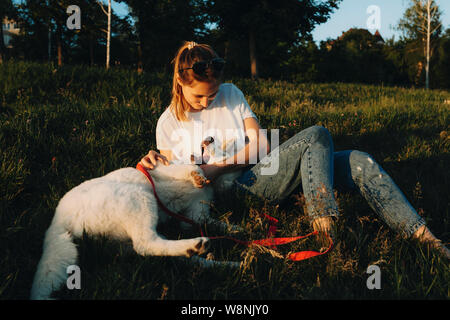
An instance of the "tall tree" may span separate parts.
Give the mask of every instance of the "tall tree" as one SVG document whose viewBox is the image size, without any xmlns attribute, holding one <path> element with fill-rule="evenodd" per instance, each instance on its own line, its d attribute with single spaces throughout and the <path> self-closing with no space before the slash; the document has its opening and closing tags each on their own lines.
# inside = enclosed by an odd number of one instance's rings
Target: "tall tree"
<svg viewBox="0 0 450 320">
<path fill-rule="evenodd" d="M 21 27 L 22 35 L 16 42 L 16 50 L 20 50 L 24 57 L 30 59 L 39 59 L 44 61 L 49 59 L 49 53 L 47 49 L 51 40 L 48 35 L 53 26 L 48 1 L 27 0 L 18 4 L 18 14 L 19 22 Z M 31 50 L 34 46 L 35 50 Z M 43 46 L 42 44 L 48 44 Z"/>
<path fill-rule="evenodd" d="M 104 35 L 107 30 L 108 18 L 97 5 L 97 0 L 80 0 L 76 2 L 80 9 L 81 17 L 81 29 L 68 29 L 66 23 L 70 15 L 67 11 L 67 7 L 74 2 L 70 0 L 25 0 L 19 4 L 19 20 L 21 27 L 21 35 L 14 40 L 13 53 L 18 57 L 31 60 L 52 61 L 50 56 L 55 57 L 58 65 L 62 65 L 63 61 L 70 63 L 88 63 L 92 65 L 100 60 L 105 61 L 103 53 L 101 58 L 98 53 L 107 47 L 107 39 Z M 110 44 L 117 49 L 110 53 L 110 61 L 130 63 L 130 48 L 131 24 L 128 17 L 119 18 L 111 8 Z"/>
<path fill-rule="evenodd" d="M 434 0 L 411 0 L 411 5 L 408 7 L 398 25 L 398 29 L 404 32 L 404 37 L 411 40 L 416 43 L 418 49 L 423 50 L 423 60 L 418 62 L 418 73 L 420 74 L 424 64 L 425 66 L 425 85 L 428 90 L 429 86 L 429 79 L 430 61 L 434 51 L 437 38 L 438 40 L 442 30 L 442 24 L 440 20 L 441 13 L 438 6 Z"/>
<path fill-rule="evenodd" d="M 117 2 L 123 2 L 127 4 L 130 10 L 130 13 L 134 20 L 137 36 L 138 54 L 141 52 L 143 68 L 148 69 L 159 69 L 163 66 L 168 70 L 170 67 L 170 62 L 177 50 L 183 41 L 190 40 L 198 41 L 205 32 L 206 15 L 202 10 L 202 4 L 205 0 L 120 0 Z"/>
<path fill-rule="evenodd" d="M 372 34 L 366 29 L 351 28 L 336 39 L 322 42 L 320 75 L 324 77 L 320 80 L 327 81 L 361 82 L 368 83 L 378 83 L 384 81 L 387 71 L 383 55 L 383 51 L 384 43 L 381 37 Z"/>
<path fill-rule="evenodd" d="M 206 1 L 208 14 L 213 22 L 230 37 L 237 35 L 243 40 L 247 41 L 251 74 L 252 78 L 258 78 L 261 56 L 282 48 L 286 53 L 291 47 L 299 44 L 301 40 L 310 37 L 311 32 L 317 24 L 325 22 L 329 17 L 333 10 L 338 8 L 339 0 L 325 0 L 321 1 L 311 0 L 255 0 L 241 1 L 228 0 L 214 1 Z M 274 65 L 278 62 L 275 58 L 281 54 L 272 55 Z M 286 56 L 281 56 L 282 60 Z"/>
<path fill-rule="evenodd" d="M 434 62 L 432 66 L 433 74 L 433 79 L 432 83 L 434 87 L 445 88 L 450 89 L 450 35 L 450 28 L 448 28 L 443 35 L 439 41 L 439 44 L 436 49 Z"/>
<path fill-rule="evenodd" d="M 66 23 L 68 16 L 66 12 L 68 6 L 72 4 L 70 0 L 48 0 L 44 1 L 36 0 L 25 0 L 18 5 L 21 28 L 23 28 L 25 36 L 22 43 L 26 46 L 23 42 L 30 41 L 29 45 L 33 51 L 37 51 L 43 60 L 48 57 L 48 46 L 41 45 L 50 42 L 51 37 L 47 34 L 55 30 L 53 37 L 55 38 L 57 54 L 57 62 L 60 67 L 63 62 L 63 53 L 65 44 L 71 41 L 70 38 L 73 38 L 74 32 L 67 32 Z"/>
<path fill-rule="evenodd" d="M 108 0 L 108 10 L 106 11 L 103 6 L 100 2 L 97 2 L 104 13 L 107 17 L 107 30 L 105 30 L 105 31 L 107 35 L 106 54 L 106 69 L 109 69 L 110 65 L 110 53 L 111 33 L 111 16 L 112 12 L 111 11 L 111 0 Z"/>
<path fill-rule="evenodd" d="M 64 38 L 67 33 L 66 22 L 68 17 L 66 9 L 72 4 L 72 0 L 47 0 L 47 11 L 49 12 L 50 24 L 54 21 L 55 27 L 55 33 L 57 53 L 57 62 L 58 66 L 62 66 L 63 62 L 63 47 L 65 43 L 65 39 Z"/>
<path fill-rule="evenodd" d="M 77 57 L 82 57 L 80 61 L 84 61 L 88 59 L 91 66 L 95 64 L 96 49 L 99 45 L 99 40 L 103 39 L 105 22 L 107 20 L 102 10 L 95 4 L 96 0 L 79 0 L 78 4 L 81 10 L 81 14 L 82 26 L 78 38 L 78 43 L 76 53 Z M 113 20 L 118 20 L 114 18 Z"/>
</svg>

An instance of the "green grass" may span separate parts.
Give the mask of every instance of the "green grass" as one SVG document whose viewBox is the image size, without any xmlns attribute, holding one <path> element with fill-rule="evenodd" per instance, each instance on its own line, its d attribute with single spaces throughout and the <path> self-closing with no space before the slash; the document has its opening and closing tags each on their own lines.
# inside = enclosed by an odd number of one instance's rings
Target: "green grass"
<svg viewBox="0 0 450 320">
<path fill-rule="evenodd" d="M 0 64 L 0 299 L 27 299 L 36 267 L 42 251 L 42 241 L 58 201 L 66 192 L 86 179 L 97 177 L 121 167 L 134 166 L 147 151 L 155 148 L 155 129 L 157 119 L 170 101 L 170 77 L 162 74 L 137 75 L 134 71 L 114 69 L 107 72 L 101 68 L 67 67 L 56 69 L 49 65 L 17 62 Z M 245 268 L 231 272 L 226 269 L 203 270 L 181 259 L 162 257 L 142 257 L 128 251 L 125 245 L 106 239 L 85 238 L 77 241 L 82 279 L 82 290 L 61 289 L 55 296 L 65 299 L 447 299 L 450 295 L 448 262 L 426 247 L 410 240 L 406 240 L 386 227 L 358 194 L 338 193 L 337 198 L 342 215 L 338 224 L 339 234 L 335 249 L 328 255 L 301 262 L 286 261 L 252 248 L 245 248 L 225 242 L 216 243 L 212 250 L 217 260 L 246 260 Z M 327 127 L 333 136 L 336 150 L 357 149 L 370 153 L 394 179 L 437 236 L 447 242 L 450 238 L 449 190 L 450 136 L 449 123 L 450 93 L 446 91 L 412 89 L 354 84 L 302 84 L 265 80 L 228 79 L 243 91 L 264 129 L 280 129 L 280 143 L 304 128 L 317 124 Z M 212 211 L 217 218 L 230 215 L 229 220 L 245 227 L 249 238 L 264 237 L 267 226 L 256 219 L 258 212 L 266 212 L 280 219 L 280 236 L 307 234 L 311 231 L 299 191 L 284 206 L 274 207 L 259 199 L 227 195 L 218 200 Z M 367 266 L 378 263 L 382 276 L 382 290 L 367 290 Z M 308 248 L 319 249 L 319 244 L 314 238 L 282 248 L 282 253 Z M 161 229 L 172 237 L 186 237 L 197 233 L 181 234 L 171 225 Z"/>
</svg>

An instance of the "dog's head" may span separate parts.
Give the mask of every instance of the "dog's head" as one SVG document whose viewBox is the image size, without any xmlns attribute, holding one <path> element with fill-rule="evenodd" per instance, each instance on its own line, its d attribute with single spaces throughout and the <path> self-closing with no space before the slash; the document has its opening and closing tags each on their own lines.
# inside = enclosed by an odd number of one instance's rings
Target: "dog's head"
<svg viewBox="0 0 450 320">
<path fill-rule="evenodd" d="M 233 138 L 228 140 L 224 140 L 220 146 L 213 137 L 209 136 L 202 141 L 201 146 L 202 153 L 201 164 L 213 163 L 222 161 L 230 157 L 234 154 L 235 150 L 236 138 Z M 192 153 L 191 158 L 191 163 L 200 163 L 200 161 L 196 162 L 197 159 Z"/>
</svg>

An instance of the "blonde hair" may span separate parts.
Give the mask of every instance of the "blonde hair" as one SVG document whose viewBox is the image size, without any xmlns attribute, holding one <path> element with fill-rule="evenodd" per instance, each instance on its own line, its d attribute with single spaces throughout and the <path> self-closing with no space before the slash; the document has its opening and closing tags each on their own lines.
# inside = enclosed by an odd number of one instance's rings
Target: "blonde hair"
<svg viewBox="0 0 450 320">
<path fill-rule="evenodd" d="M 182 86 L 178 83 L 177 79 L 179 79 L 183 85 L 191 85 L 194 80 L 203 82 L 222 81 L 223 71 L 218 72 L 212 69 L 208 69 L 205 75 L 199 75 L 195 73 L 190 69 L 180 72 L 180 69 L 191 68 L 194 63 L 200 61 L 207 61 L 219 57 L 212 47 L 206 44 L 198 44 L 194 42 L 186 41 L 179 49 L 175 57 L 172 61 L 174 68 L 172 92 L 172 98 L 170 106 L 171 110 L 179 121 L 189 121 L 185 113 L 190 107 L 182 92 Z"/>
</svg>

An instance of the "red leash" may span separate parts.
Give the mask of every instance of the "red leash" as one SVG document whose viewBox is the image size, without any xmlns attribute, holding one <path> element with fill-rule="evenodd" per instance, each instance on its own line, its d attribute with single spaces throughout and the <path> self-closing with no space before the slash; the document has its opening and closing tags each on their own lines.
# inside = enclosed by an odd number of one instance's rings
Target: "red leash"
<svg viewBox="0 0 450 320">
<path fill-rule="evenodd" d="M 151 184 L 153 188 L 153 192 L 156 199 L 158 203 L 165 213 L 177 219 L 185 222 L 192 225 L 193 226 L 197 226 L 199 229 L 201 236 L 204 237 L 204 234 L 202 229 L 201 226 L 196 223 L 192 220 L 182 215 L 173 212 L 166 207 L 159 198 L 156 192 L 156 190 L 154 182 L 152 178 L 146 169 L 139 163 L 138 163 L 136 167 L 136 169 L 142 172 L 147 178 Z"/>
<path fill-rule="evenodd" d="M 246 246 L 257 245 L 266 246 L 274 248 L 279 245 L 290 243 L 302 239 L 307 238 L 313 235 L 319 235 L 318 230 L 303 236 L 274 238 L 277 228 L 278 220 L 275 218 L 263 213 L 262 215 L 269 223 L 268 238 L 257 240 L 245 241 L 226 236 L 207 237 L 210 239 L 227 239 Z M 166 207 L 158 197 L 153 179 L 146 169 L 138 162 L 136 169 L 142 172 L 147 177 L 153 188 L 153 192 L 158 203 L 163 210 L 168 215 L 192 225 L 198 227 L 201 235 L 203 238 L 205 236 L 201 226 L 190 219 L 177 213 L 173 212 Z M 324 252 L 312 251 L 302 251 L 289 254 L 287 258 L 293 261 L 299 261 L 326 254 L 332 249 L 333 242 L 329 235 L 325 233 L 330 243 L 328 248 Z"/>
</svg>

